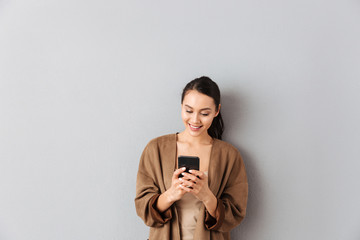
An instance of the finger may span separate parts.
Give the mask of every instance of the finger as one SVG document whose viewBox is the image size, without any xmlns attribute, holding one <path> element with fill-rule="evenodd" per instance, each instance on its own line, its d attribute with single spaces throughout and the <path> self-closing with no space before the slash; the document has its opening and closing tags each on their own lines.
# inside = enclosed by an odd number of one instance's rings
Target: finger
<svg viewBox="0 0 360 240">
<path fill-rule="evenodd" d="M 177 190 L 183 192 L 184 190 L 184 188 L 182 187 L 184 187 L 181 182 L 176 186 L 176 188 Z"/>
<path fill-rule="evenodd" d="M 195 183 L 191 181 L 183 179 L 184 178 L 180 178 L 181 183 L 182 181 L 181 185 L 187 187 L 194 187 Z"/>
<path fill-rule="evenodd" d="M 187 169 L 184 167 L 182 168 L 180 168 L 174 171 L 173 175 L 173 179 L 177 179 L 181 173 L 182 173 Z"/>
<path fill-rule="evenodd" d="M 182 175 L 183 175 L 185 179 L 194 181 L 195 183 L 198 179 L 195 175 L 187 173 L 182 173 Z"/>
<path fill-rule="evenodd" d="M 190 173 L 200 178 L 201 179 L 202 179 L 206 178 L 206 174 L 204 172 L 195 170 L 189 170 Z"/>
<path fill-rule="evenodd" d="M 187 187 L 183 185 L 179 185 L 182 190 L 186 192 L 191 192 L 191 188 Z"/>
</svg>

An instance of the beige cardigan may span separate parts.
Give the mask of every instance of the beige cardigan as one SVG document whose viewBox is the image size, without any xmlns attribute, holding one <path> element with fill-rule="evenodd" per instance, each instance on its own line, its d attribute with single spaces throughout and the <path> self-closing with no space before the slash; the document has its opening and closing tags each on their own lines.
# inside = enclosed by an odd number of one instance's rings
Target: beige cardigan
<svg viewBox="0 0 360 240">
<path fill-rule="evenodd" d="M 210 159 L 208 172 L 209 188 L 218 199 L 217 212 L 218 219 L 213 218 L 202 205 L 198 219 L 194 235 L 195 240 L 230 240 L 230 230 L 239 224 L 245 217 L 248 193 L 248 185 L 244 163 L 238 150 L 230 144 L 214 138 Z M 149 142 L 145 148 L 141 157 L 137 176 L 135 204 L 137 213 L 150 228 L 149 240 L 180 240 L 179 220 L 175 204 L 163 213 L 159 213 L 156 208 L 156 202 L 159 195 L 171 187 L 171 183 L 172 175 L 175 169 L 177 152 L 176 134 L 170 134 L 153 139 Z"/>
</svg>

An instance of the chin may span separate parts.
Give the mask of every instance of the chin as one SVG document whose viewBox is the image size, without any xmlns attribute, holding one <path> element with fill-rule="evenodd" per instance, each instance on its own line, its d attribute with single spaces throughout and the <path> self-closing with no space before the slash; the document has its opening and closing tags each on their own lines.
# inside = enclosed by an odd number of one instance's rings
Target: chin
<svg viewBox="0 0 360 240">
<path fill-rule="evenodd" d="M 195 133 L 190 131 L 190 133 L 189 134 L 194 137 L 202 136 L 201 135 L 201 133 Z"/>
</svg>

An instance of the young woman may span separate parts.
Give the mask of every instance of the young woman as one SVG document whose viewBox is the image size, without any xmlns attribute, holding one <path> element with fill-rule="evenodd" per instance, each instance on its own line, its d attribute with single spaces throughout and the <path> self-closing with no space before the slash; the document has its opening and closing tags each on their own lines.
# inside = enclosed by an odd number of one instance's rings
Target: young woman
<svg viewBox="0 0 360 240">
<path fill-rule="evenodd" d="M 230 239 L 230 230 L 239 224 L 245 218 L 248 190 L 248 186 L 244 163 L 238 150 L 230 144 L 221 140 L 223 129 L 223 122 L 220 111 L 220 92 L 217 84 L 207 77 L 200 77 L 188 83 L 183 91 L 181 101 L 181 114 L 185 129 L 179 133 L 162 136 L 151 140 L 145 148 L 141 157 L 137 177 L 135 205 L 137 213 L 150 228 L 149 240 L 215 240 Z M 200 171 L 192 170 L 187 174 L 183 168 L 177 168 L 177 156 L 197 156 L 200 160 Z"/>
</svg>

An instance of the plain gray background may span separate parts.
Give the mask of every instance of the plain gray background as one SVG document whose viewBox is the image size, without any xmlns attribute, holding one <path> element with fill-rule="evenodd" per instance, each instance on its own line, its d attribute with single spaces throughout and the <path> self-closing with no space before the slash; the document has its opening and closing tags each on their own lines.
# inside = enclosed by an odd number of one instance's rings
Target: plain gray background
<svg viewBox="0 0 360 240">
<path fill-rule="evenodd" d="M 233 239 L 256 240 L 301 240 L 305 239 L 360 240 L 360 178 L 358 174 L 360 166 L 360 109 L 360 1 L 354 0 L 196 1 L 169 1 L 1 0 L 0 8 L 0 240 L 94 240 L 147 239 L 148 229 L 136 215 L 134 206 L 135 184 L 139 157 L 147 142 L 154 137 L 183 130 L 180 114 L 180 94 L 186 83 L 196 77 L 206 75 L 214 79 L 221 88 L 226 130 L 223 138 L 237 147 L 242 153 L 247 168 L 250 192 L 247 219 L 231 232 Z"/>
</svg>

